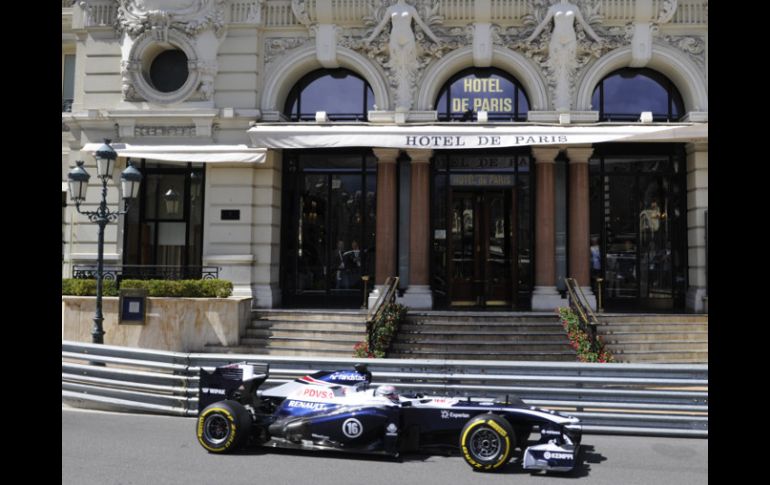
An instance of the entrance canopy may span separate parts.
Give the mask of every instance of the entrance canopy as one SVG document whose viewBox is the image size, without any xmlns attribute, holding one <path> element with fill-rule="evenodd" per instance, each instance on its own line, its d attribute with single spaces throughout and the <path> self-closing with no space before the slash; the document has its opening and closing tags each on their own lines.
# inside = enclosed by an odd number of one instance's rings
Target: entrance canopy
<svg viewBox="0 0 770 485">
<path fill-rule="evenodd" d="M 119 157 L 145 158 L 164 161 L 181 162 L 225 163 L 231 162 L 264 163 L 266 158 L 266 148 L 252 148 L 245 145 L 138 145 L 123 143 L 111 143 L 112 148 L 116 151 Z M 104 143 L 87 143 L 81 150 L 93 154 Z"/>
<path fill-rule="evenodd" d="M 570 145 L 609 142 L 693 142 L 708 139 L 708 123 L 650 124 L 604 124 L 572 126 L 536 125 L 485 125 L 465 123 L 459 124 L 402 125 L 336 124 L 271 124 L 255 125 L 248 130 L 253 146 L 284 149 L 307 148 L 366 147 L 444 149 L 452 148 L 464 149 L 543 145 Z"/>
</svg>

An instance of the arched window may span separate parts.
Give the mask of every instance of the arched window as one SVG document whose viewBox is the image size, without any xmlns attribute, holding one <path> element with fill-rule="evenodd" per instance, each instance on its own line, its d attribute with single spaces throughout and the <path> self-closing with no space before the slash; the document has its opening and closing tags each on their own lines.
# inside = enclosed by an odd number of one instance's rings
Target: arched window
<svg viewBox="0 0 770 485">
<path fill-rule="evenodd" d="M 440 90 L 436 104 L 439 121 L 471 121 L 476 120 L 478 111 L 487 111 L 489 121 L 526 121 L 529 104 L 527 97 L 519 82 L 513 77 L 501 70 L 493 68 L 471 68 L 462 71 L 451 78 Z"/>
<path fill-rule="evenodd" d="M 315 71 L 303 77 L 290 91 L 283 113 L 293 121 L 313 121 L 317 111 L 325 111 L 331 121 L 366 121 L 368 110 L 374 109 L 374 96 L 371 88 L 367 82 L 350 70 L 341 69 L 326 69 Z"/>
<path fill-rule="evenodd" d="M 652 111 L 654 121 L 676 121 L 684 115 L 684 107 L 681 95 L 670 80 L 658 72 L 645 68 L 624 68 L 610 74 L 600 81 L 595 90 L 592 97 L 592 106 L 594 110 L 599 110 L 600 121 L 635 121 L 639 119 L 641 111 Z"/>
</svg>

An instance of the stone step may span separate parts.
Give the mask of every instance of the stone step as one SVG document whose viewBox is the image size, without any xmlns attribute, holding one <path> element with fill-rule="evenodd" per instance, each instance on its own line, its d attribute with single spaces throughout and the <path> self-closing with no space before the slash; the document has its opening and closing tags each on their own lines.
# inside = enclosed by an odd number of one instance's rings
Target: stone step
<svg viewBox="0 0 770 485">
<path fill-rule="evenodd" d="M 406 322 L 412 324 L 435 324 L 439 323 L 449 325 L 479 325 L 502 326 L 513 326 L 535 324 L 555 324 L 560 323 L 557 315 L 553 314 L 541 317 L 514 317 L 508 318 L 497 316 L 463 316 L 453 317 L 449 316 L 431 317 L 422 317 L 409 314 L 406 319 Z"/>
<path fill-rule="evenodd" d="M 524 351 L 539 352 L 562 351 L 569 351 L 570 347 L 565 336 L 560 342 L 543 341 L 536 341 L 525 343 L 497 342 L 487 342 L 481 345 L 477 342 L 471 341 L 444 341 L 440 340 L 411 342 L 404 342 L 399 340 L 392 342 L 391 351 L 421 350 L 425 351 L 432 350 L 455 352 L 474 351 L 494 353 L 500 351 Z"/>
<path fill-rule="evenodd" d="M 677 314 L 597 314 L 598 320 L 603 323 L 693 323 L 708 324 L 708 315 L 702 314 L 689 314 L 685 315 Z"/>
<path fill-rule="evenodd" d="M 247 328 L 245 332 L 245 337 L 253 339 L 258 338 L 283 337 L 306 338 L 325 340 L 344 340 L 357 339 L 362 340 L 366 335 L 366 331 L 356 331 L 316 330 L 310 331 L 302 329 L 282 329 L 278 328 L 264 329 L 259 329 Z"/>
<path fill-rule="evenodd" d="M 321 331 L 364 332 L 366 328 L 365 322 L 310 322 L 288 321 L 273 321 L 258 320 L 250 322 L 247 326 L 247 329 L 259 330 L 270 329 L 275 330 L 298 331 Z"/>
<path fill-rule="evenodd" d="M 534 332 L 530 333 L 524 332 L 489 332 L 491 331 L 480 332 L 468 331 L 447 333 L 439 332 L 405 332 L 399 331 L 397 337 L 397 341 L 408 342 L 417 342 L 429 340 L 438 341 L 470 341 L 479 343 L 516 342 L 543 341 L 554 342 L 562 342 L 566 340 L 565 332 Z"/>
<path fill-rule="evenodd" d="M 647 333 L 633 332 L 617 332 L 607 333 L 601 332 L 599 334 L 605 343 L 619 343 L 635 341 L 701 341 L 708 341 L 708 332 L 651 332 Z"/>
<path fill-rule="evenodd" d="M 310 310 L 276 310 L 252 310 L 252 320 L 272 320 L 289 321 L 312 322 L 325 321 L 348 322 L 364 322 L 366 319 L 366 314 L 362 311 L 348 311 Z"/>
<path fill-rule="evenodd" d="M 656 332 L 708 332 L 708 326 L 694 323 L 629 323 L 607 324 L 602 324 L 597 325 L 597 331 L 603 334 L 622 332 L 653 333 Z"/>
<path fill-rule="evenodd" d="M 613 353 L 623 352 L 644 351 L 666 351 L 670 350 L 703 351 L 708 351 L 708 341 L 661 341 L 657 342 L 641 341 L 634 341 L 632 342 L 610 343 L 605 343 L 605 347 Z"/>
<path fill-rule="evenodd" d="M 616 362 L 627 363 L 641 363 L 645 362 L 668 363 L 679 363 L 683 362 L 692 363 L 708 363 L 708 351 L 673 350 L 661 351 L 657 350 L 655 351 L 638 351 L 613 354 Z"/>
<path fill-rule="evenodd" d="M 472 324 L 464 322 L 457 322 L 437 321 L 416 323 L 408 320 L 400 326 L 399 331 L 404 332 L 423 331 L 446 332 L 497 332 L 504 331 L 537 332 L 564 333 L 562 325 L 558 322 L 554 320 L 548 323 L 532 322 L 522 323 L 513 325 L 509 323 L 497 322 L 485 322 L 476 324 Z"/>
<path fill-rule="evenodd" d="M 516 352 L 496 351 L 492 352 L 484 351 L 465 351 L 461 352 L 451 351 L 433 351 L 411 350 L 409 351 L 392 351 L 387 354 L 387 358 L 416 359 L 485 360 L 526 361 L 555 361 L 576 362 L 576 357 L 575 353 L 570 351 L 560 352 Z"/>
<path fill-rule="evenodd" d="M 322 357 L 337 357 L 346 358 L 353 357 L 354 354 L 352 350 L 348 351 L 317 349 L 285 348 L 258 348 L 246 346 L 222 347 L 224 346 L 206 346 L 206 352 L 214 353 L 258 355 L 285 356 L 311 357 L 315 356 Z"/>
<path fill-rule="evenodd" d="M 354 345 L 364 340 L 363 335 L 361 339 L 339 340 L 333 340 L 313 338 L 297 338 L 271 337 L 267 339 L 260 339 L 242 338 L 239 345 L 250 347 L 281 348 L 314 349 L 337 350 L 342 351 L 348 349 L 352 355 Z"/>
</svg>

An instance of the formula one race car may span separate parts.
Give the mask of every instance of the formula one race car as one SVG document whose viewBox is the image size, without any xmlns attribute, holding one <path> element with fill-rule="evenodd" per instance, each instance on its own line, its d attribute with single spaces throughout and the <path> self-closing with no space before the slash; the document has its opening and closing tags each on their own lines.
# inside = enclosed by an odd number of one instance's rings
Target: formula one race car
<svg viewBox="0 0 770 485">
<path fill-rule="evenodd" d="M 284 448 L 336 450 L 390 455 L 395 457 L 404 452 L 430 452 L 442 447 L 458 448 L 468 464 L 478 471 L 497 471 L 511 459 L 517 447 L 523 451 L 522 465 L 524 469 L 566 472 L 575 468 L 582 431 L 579 420 L 556 412 L 528 406 L 518 399 L 492 401 L 479 399 L 397 394 L 395 386 L 385 385 L 370 389 L 371 375 L 364 364 L 357 364 L 355 370 L 321 371 L 266 390 L 258 389 L 268 376 L 269 365 L 265 364 L 233 364 L 216 368 L 213 373 L 201 369 L 197 429 L 197 439 L 205 449 L 213 453 L 231 452 L 248 443 Z M 536 430 L 540 435 L 540 442 L 528 447 L 529 434 Z"/>
</svg>

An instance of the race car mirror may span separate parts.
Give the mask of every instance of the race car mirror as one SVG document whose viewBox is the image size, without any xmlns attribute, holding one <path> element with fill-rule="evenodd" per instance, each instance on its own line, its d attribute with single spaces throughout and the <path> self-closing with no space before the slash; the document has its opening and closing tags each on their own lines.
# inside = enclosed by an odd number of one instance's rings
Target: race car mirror
<svg viewBox="0 0 770 485">
<path fill-rule="evenodd" d="M 119 296 L 119 324 L 128 324 L 145 325 L 147 302 L 147 289 L 121 289 Z"/>
</svg>

